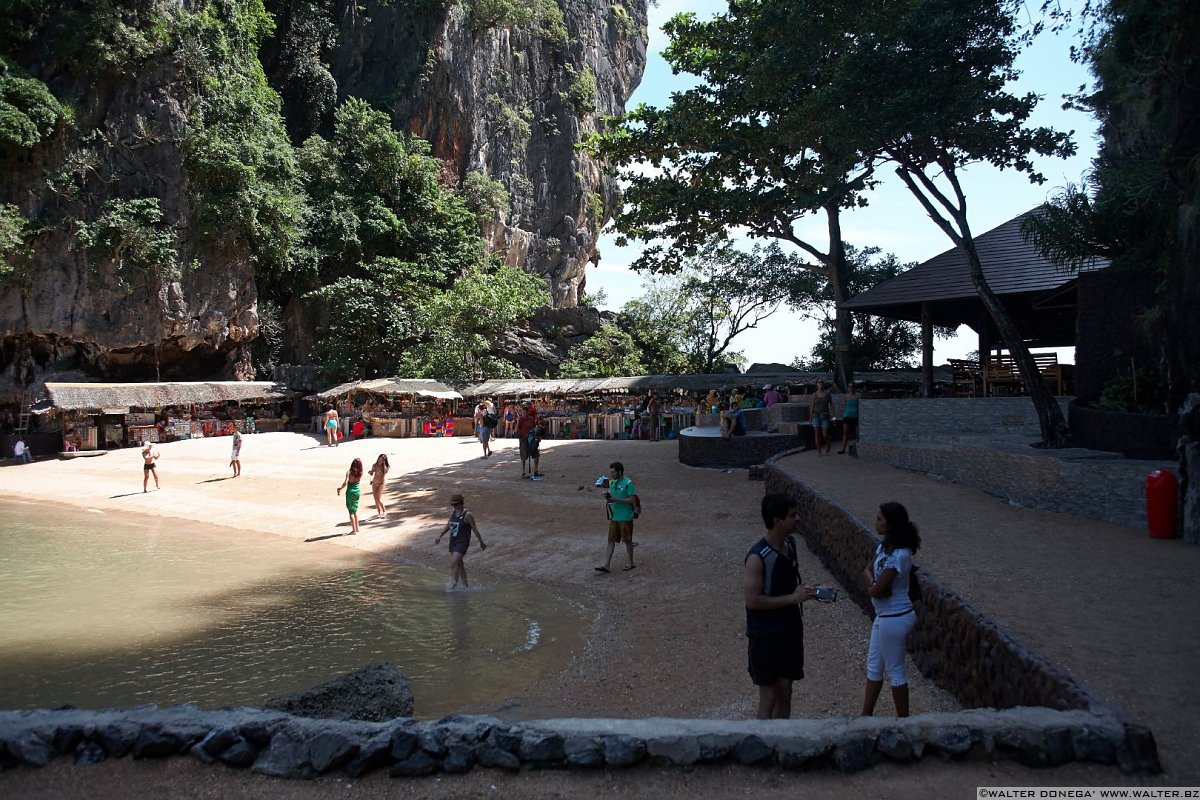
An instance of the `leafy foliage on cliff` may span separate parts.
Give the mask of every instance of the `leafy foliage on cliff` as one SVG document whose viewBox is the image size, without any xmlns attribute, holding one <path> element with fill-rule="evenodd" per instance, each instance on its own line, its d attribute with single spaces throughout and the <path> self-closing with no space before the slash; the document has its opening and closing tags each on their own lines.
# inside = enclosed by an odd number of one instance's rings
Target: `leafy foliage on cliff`
<svg viewBox="0 0 1200 800">
<path fill-rule="evenodd" d="M 309 205 L 298 277 L 320 284 L 307 296 L 324 301 L 330 311 L 326 331 L 313 351 L 321 375 L 330 380 L 397 374 L 468 380 L 513 373 L 516 367 L 486 355 L 499 331 L 550 300 L 541 279 L 517 270 L 495 267 L 479 239 L 477 215 L 463 196 L 439 183 L 440 162 L 430 156 L 428 143 L 416 138 L 402 138 L 391 127 L 387 116 L 352 98 L 336 110 L 333 138 L 311 137 L 302 148 L 300 160 L 303 184 Z M 471 187 L 488 195 L 488 187 L 476 179 Z"/>
<path fill-rule="evenodd" d="M 314 120 L 332 110 L 332 126 L 296 145 L 288 137 L 279 96 L 265 78 L 260 52 L 276 23 L 261 0 L 95 0 L 0 0 L 0 15 L 12 23 L 0 31 L 0 156 L 17 147 L 28 175 L 41 175 L 28 205 L 29 189 L 0 178 L 0 279 L 15 286 L 14 268 L 45 232 L 87 256 L 99 290 L 144 288 L 151 305 L 165 297 L 161 289 L 186 277 L 181 264 L 222 274 L 228 264 L 252 264 L 258 299 L 270 319 L 258 357 L 271 364 L 282 358 L 283 310 L 295 299 L 318 326 L 312 357 L 325 380 L 401 373 L 473 380 L 517 372 L 515 365 L 488 355 L 501 331 L 549 301 L 543 279 L 495 264 L 480 236 L 480 225 L 508 212 L 508 198 L 501 184 L 474 173 L 461 190 L 445 182 L 444 164 L 431 156 L 429 143 L 394 131 L 389 116 L 353 97 L 333 108 L 335 89 L 322 60 L 333 36 L 327 0 L 279 3 L 289 14 L 288 73 L 314 101 Z M 552 37 L 563 16 L 552 0 L 537 0 L 527 22 Z M 150 308 L 155 320 L 167 310 Z"/>
<path fill-rule="evenodd" d="M 144 288 L 153 294 L 163 285 L 178 280 L 181 273 L 178 256 L 175 247 L 175 230 L 165 223 L 158 198 L 144 198 L 128 201 L 111 199 L 104 206 L 98 219 L 91 223 L 81 223 L 77 235 L 80 245 L 88 251 L 93 264 L 105 261 L 113 262 L 118 283 L 125 290 Z"/>
<path fill-rule="evenodd" d="M 66 112 L 44 83 L 30 76 L 5 57 L 0 56 L 0 154 L 6 149 L 30 148 L 51 135 Z"/>
</svg>

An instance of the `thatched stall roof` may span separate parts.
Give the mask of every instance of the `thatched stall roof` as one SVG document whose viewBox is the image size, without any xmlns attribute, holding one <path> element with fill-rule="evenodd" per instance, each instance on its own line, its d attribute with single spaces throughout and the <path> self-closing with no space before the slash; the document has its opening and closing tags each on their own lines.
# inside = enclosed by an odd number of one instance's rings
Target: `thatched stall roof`
<svg viewBox="0 0 1200 800">
<path fill-rule="evenodd" d="M 554 396 L 576 396 L 606 394 L 639 394 L 653 390 L 680 390 L 696 392 L 714 389 L 721 391 L 747 386 L 782 385 L 802 386 L 815 384 L 816 379 L 832 380 L 831 374 L 826 372 L 789 371 L 772 373 L 732 373 L 636 376 L 600 378 L 550 379 L 500 379 L 488 381 L 463 390 L 466 397 L 547 395 Z M 855 380 L 861 383 L 893 385 L 909 383 L 919 384 L 921 379 L 920 370 L 894 370 L 888 371 L 855 373 Z M 950 380 L 949 370 L 938 368 L 937 379 Z"/>
<path fill-rule="evenodd" d="M 563 396 L 574 395 L 638 393 L 654 390 L 675 390 L 698 391 L 732 389 L 739 386 L 814 382 L 819 377 L 830 377 L 825 373 L 787 372 L 789 373 L 755 374 L 723 373 L 711 374 L 630 376 L 624 377 L 559 379 L 503 379 L 487 381 L 463 391 L 467 397 L 474 397 L 495 395 L 534 395 L 538 394 Z"/>
<path fill-rule="evenodd" d="M 406 396 L 411 395 L 441 399 L 462 399 L 463 395 L 451 387 L 431 379 L 380 378 L 376 379 L 350 382 L 339 385 L 314 395 L 318 399 L 327 400 L 358 392 L 364 392 L 389 396 Z"/>
<path fill-rule="evenodd" d="M 98 410 L 114 408 L 132 408 L 145 409 L 177 405 L 195 405 L 233 401 L 244 403 L 286 400 L 295 394 L 281 384 L 266 382 L 225 381 L 221 382 L 112 383 L 45 383 L 46 396 L 31 409 L 36 413 L 73 410 Z"/>
</svg>

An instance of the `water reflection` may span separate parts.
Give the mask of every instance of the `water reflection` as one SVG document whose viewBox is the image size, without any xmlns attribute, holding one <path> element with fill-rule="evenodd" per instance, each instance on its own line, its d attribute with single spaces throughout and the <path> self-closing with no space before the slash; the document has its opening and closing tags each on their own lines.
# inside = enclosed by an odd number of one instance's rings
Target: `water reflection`
<svg viewBox="0 0 1200 800">
<path fill-rule="evenodd" d="M 150 518 L 123 519 L 2 502 L 0 512 L 0 707 L 29 708 L 68 703 L 85 707 L 191 702 L 206 707 L 259 703 L 272 696 L 302 689 L 375 661 L 392 661 L 411 677 L 419 716 L 432 716 L 500 702 L 528 684 L 561 670 L 581 647 L 586 610 L 537 586 L 513 583 L 473 586 L 470 591 L 445 594 L 442 573 L 388 563 L 331 545 L 311 544 Z"/>
</svg>

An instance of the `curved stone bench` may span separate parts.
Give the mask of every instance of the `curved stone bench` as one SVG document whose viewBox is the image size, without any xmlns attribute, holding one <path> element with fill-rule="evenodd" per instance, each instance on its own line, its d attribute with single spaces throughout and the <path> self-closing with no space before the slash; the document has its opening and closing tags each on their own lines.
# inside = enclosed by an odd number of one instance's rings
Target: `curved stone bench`
<svg viewBox="0 0 1200 800">
<path fill-rule="evenodd" d="M 750 430 L 744 435 L 724 439 L 718 426 L 693 426 L 679 431 L 679 462 L 692 466 L 729 468 L 746 467 L 758 464 L 779 453 L 807 445 L 805 437 L 797 433 L 771 433 L 759 430 Z"/>
</svg>

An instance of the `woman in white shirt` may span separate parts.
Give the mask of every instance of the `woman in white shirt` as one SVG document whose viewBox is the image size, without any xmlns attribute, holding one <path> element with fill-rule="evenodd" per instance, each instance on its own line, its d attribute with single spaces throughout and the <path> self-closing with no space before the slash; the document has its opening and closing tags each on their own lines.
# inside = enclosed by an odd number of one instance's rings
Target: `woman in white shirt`
<svg viewBox="0 0 1200 800">
<path fill-rule="evenodd" d="M 872 715 L 882 687 L 883 673 L 887 672 L 898 717 L 907 717 L 909 713 L 909 699 L 905 668 L 906 639 L 915 624 L 915 611 L 909 596 L 909 585 L 912 567 L 912 556 L 920 547 L 920 537 L 904 506 L 893 501 L 881 505 L 875 521 L 876 531 L 882 538 L 871 561 L 864 570 L 868 593 L 876 614 L 872 627 L 867 662 L 867 676 L 862 712 L 863 717 Z"/>
</svg>

